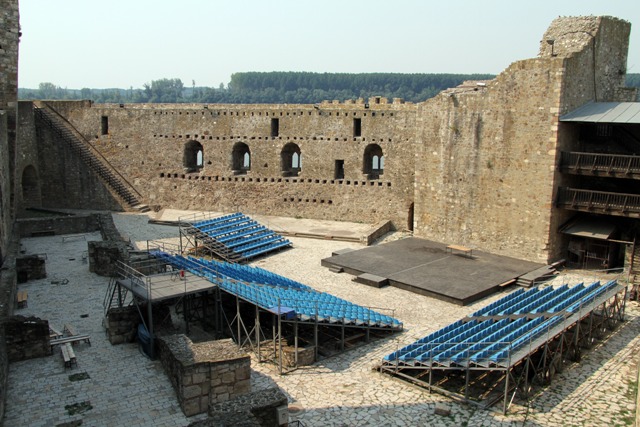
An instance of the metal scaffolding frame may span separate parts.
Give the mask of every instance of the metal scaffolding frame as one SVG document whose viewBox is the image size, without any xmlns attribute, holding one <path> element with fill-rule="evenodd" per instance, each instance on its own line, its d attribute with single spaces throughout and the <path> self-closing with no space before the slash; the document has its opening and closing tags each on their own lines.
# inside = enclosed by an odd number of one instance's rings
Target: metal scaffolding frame
<svg viewBox="0 0 640 427">
<path fill-rule="evenodd" d="M 391 333 L 400 332 L 402 328 L 397 328 L 377 326 L 365 322 L 360 325 L 352 324 L 346 319 L 336 319 L 332 321 L 324 321 L 320 320 L 318 304 L 316 304 L 316 315 L 302 321 L 290 308 L 279 299 L 276 306 L 269 308 L 261 307 L 234 294 L 229 294 L 235 297 L 236 311 L 235 315 L 228 323 L 231 335 L 241 348 L 247 348 L 255 354 L 259 362 L 271 362 L 277 365 L 279 374 L 282 375 L 298 369 L 298 354 L 300 339 L 300 328 L 307 328 L 312 331 L 314 352 L 314 363 L 320 360 L 319 349 L 321 345 L 320 328 L 335 329 L 339 331 L 339 354 L 347 350 L 348 332 L 362 331 L 360 336 L 365 338 L 365 344 L 370 342 L 372 333 Z M 293 335 L 294 365 L 287 369 L 283 366 L 283 328 L 289 325 Z M 261 348 L 268 339 L 260 319 L 262 313 L 271 314 L 271 344 L 273 351 L 270 357 L 264 357 Z M 253 307 L 254 316 L 250 319 L 243 319 L 241 312 L 241 305 L 249 305 Z M 366 307 L 372 310 L 390 311 L 392 317 L 395 310 L 372 307 Z M 236 282 L 241 284 L 249 285 L 243 282 Z M 292 299 L 285 302 L 290 303 Z"/>
<path fill-rule="evenodd" d="M 213 313 L 213 322 L 216 332 L 220 332 L 220 296 L 217 284 L 185 271 L 172 268 L 166 262 L 153 258 L 149 258 L 127 264 L 120 261 L 116 263 L 117 276 L 110 280 L 103 302 L 105 317 L 108 316 L 109 308 L 134 305 L 138 312 L 140 319 L 150 336 L 150 357 L 153 357 L 155 335 L 154 331 L 153 308 L 154 303 L 174 300 L 177 314 L 182 314 L 186 325 L 186 331 L 188 335 L 191 320 L 206 320 L 207 300 L 207 295 L 212 292 L 214 296 Z M 144 311 L 146 304 L 146 317 Z"/>
<path fill-rule="evenodd" d="M 188 329 L 189 320 L 203 318 L 194 314 L 194 309 L 201 306 L 194 305 L 189 297 L 200 296 L 213 290 L 215 294 L 214 312 L 216 332 L 222 334 L 223 325 L 240 348 L 245 348 L 255 353 L 259 362 L 274 362 L 278 367 L 278 373 L 283 374 L 297 369 L 300 329 L 311 329 L 313 333 L 314 362 L 319 360 L 318 350 L 321 344 L 320 332 L 323 327 L 338 330 L 340 352 L 344 351 L 348 340 L 347 333 L 351 331 L 361 331 L 366 342 L 370 341 L 372 333 L 400 332 L 403 327 L 376 326 L 368 317 L 360 324 L 354 324 L 345 318 L 326 320 L 319 320 L 319 303 L 316 302 L 315 315 L 303 320 L 288 307 L 294 300 L 288 299 L 284 301 L 278 298 L 278 303 L 272 307 L 262 307 L 235 294 L 224 290 L 221 285 L 225 282 L 250 287 L 249 283 L 232 279 L 220 279 L 216 270 L 203 266 L 200 272 L 188 272 L 176 269 L 164 260 L 153 258 L 130 265 L 118 262 L 119 279 L 113 280 L 105 296 L 105 314 L 114 303 L 120 307 L 124 306 L 127 295 L 133 295 L 130 304 L 135 304 L 141 319 L 151 338 L 151 346 L 153 350 L 154 333 L 152 307 L 154 301 L 177 298 L 176 304 L 182 304 Z M 294 350 L 294 365 L 290 370 L 283 367 L 283 331 L 287 328 L 293 332 Z M 156 241 L 147 241 L 147 252 L 157 249 L 167 253 L 182 255 L 182 246 Z M 232 318 L 228 318 L 224 308 L 223 298 L 225 294 L 234 299 L 235 311 Z M 271 357 L 264 357 L 261 348 L 267 340 L 270 336 Z M 371 310 L 387 312 L 393 317 L 396 310 L 372 307 L 365 307 Z M 210 286 L 189 286 L 190 279 L 200 283 L 207 281 Z M 242 316 L 242 309 L 249 306 L 253 317 Z M 155 291 L 159 288 L 167 288 L 168 292 L 159 297 Z M 145 318 L 141 307 L 143 302 L 147 302 L 147 315 Z M 270 315 L 271 322 L 260 322 L 265 314 Z M 176 282 L 184 289 L 176 290 Z M 271 325 L 270 331 L 264 329 Z"/>
<path fill-rule="evenodd" d="M 528 400 L 535 385 L 549 384 L 557 372 L 561 371 L 566 361 L 579 361 L 583 348 L 590 348 L 597 340 L 605 338 L 607 330 L 613 330 L 624 321 L 625 306 L 627 287 L 619 284 L 591 302 L 584 305 L 575 313 L 566 312 L 527 314 L 529 318 L 540 316 L 549 317 L 563 315 L 563 321 L 548 328 L 545 334 L 529 341 L 528 345 L 514 351 L 509 348 L 507 357 L 496 362 L 477 363 L 468 358 L 455 364 L 431 362 L 423 364 L 406 364 L 397 359 L 392 362 L 385 361 L 378 367 L 379 371 L 402 379 L 458 400 L 485 408 L 489 408 L 502 400 L 502 411 L 506 414 L 516 395 Z M 463 345 L 469 348 L 479 343 L 450 343 L 454 345 Z M 516 317 L 507 315 L 501 317 L 495 315 L 496 320 L 507 317 Z M 512 343 L 497 343 L 508 347 Z M 495 343 L 482 343 L 490 345 Z"/>
</svg>

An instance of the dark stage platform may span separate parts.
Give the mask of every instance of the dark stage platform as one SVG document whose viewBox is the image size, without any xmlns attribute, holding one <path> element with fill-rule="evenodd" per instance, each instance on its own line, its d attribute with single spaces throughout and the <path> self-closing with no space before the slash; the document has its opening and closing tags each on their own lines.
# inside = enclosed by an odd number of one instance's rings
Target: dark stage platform
<svg viewBox="0 0 640 427">
<path fill-rule="evenodd" d="M 529 272 L 540 268 L 544 265 L 535 263 L 473 250 L 472 255 L 456 250 L 447 249 L 447 245 L 418 238 L 407 238 L 401 240 L 353 251 L 338 254 L 322 260 L 321 265 L 329 268 L 342 269 L 347 273 L 357 276 L 366 273 L 388 279 L 390 285 L 461 305 L 467 305 L 498 290 L 499 286 Z"/>
</svg>

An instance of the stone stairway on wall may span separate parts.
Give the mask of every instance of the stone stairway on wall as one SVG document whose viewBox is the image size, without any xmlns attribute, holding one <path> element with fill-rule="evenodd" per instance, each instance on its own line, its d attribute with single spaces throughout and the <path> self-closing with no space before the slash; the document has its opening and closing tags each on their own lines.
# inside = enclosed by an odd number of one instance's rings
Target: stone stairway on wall
<svg viewBox="0 0 640 427">
<path fill-rule="evenodd" d="M 129 208 L 142 212 L 146 212 L 150 210 L 148 206 L 140 201 L 140 195 L 114 167 L 92 147 L 90 143 L 67 121 L 48 105 L 43 103 L 39 105 L 34 105 L 35 115 L 40 119 L 65 142 L 69 145 L 74 153 L 78 155 L 87 166 L 98 175 L 111 191 L 117 195 Z"/>
</svg>

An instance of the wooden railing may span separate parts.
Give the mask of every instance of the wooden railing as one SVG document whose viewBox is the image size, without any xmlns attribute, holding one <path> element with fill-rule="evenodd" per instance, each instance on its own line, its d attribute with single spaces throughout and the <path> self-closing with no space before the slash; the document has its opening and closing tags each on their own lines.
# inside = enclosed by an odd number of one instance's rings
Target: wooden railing
<svg viewBox="0 0 640 427">
<path fill-rule="evenodd" d="M 635 194 L 615 193 L 562 187 L 558 190 L 557 206 L 569 209 L 602 213 L 621 216 L 640 217 L 640 195 Z"/>
<path fill-rule="evenodd" d="M 627 178 L 636 178 L 640 179 L 640 156 L 607 154 L 597 153 L 569 152 L 562 152 L 561 157 L 561 166 L 563 171 L 573 173 L 600 175 L 608 174 L 612 176 L 621 176 Z"/>
</svg>

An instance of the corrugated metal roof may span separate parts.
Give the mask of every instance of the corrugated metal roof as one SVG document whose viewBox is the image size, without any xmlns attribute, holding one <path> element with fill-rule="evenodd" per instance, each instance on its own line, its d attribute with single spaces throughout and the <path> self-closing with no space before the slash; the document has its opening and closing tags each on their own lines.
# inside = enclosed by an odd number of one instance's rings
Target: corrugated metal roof
<svg viewBox="0 0 640 427">
<path fill-rule="evenodd" d="M 601 219 L 599 220 L 588 218 L 578 218 L 560 230 L 563 233 L 577 236 L 603 240 L 607 240 L 613 235 L 616 230 L 616 225 Z"/>
<path fill-rule="evenodd" d="M 560 121 L 565 122 L 580 122 L 603 123 L 640 124 L 640 102 L 590 102 L 567 114 L 560 117 Z"/>
</svg>

